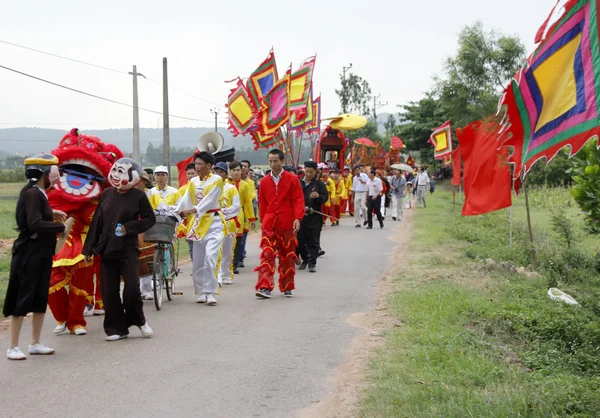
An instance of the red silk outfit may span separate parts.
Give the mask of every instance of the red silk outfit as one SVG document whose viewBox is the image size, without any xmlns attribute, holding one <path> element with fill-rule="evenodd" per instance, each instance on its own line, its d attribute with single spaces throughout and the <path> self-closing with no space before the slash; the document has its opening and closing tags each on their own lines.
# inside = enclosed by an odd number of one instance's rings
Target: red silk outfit
<svg viewBox="0 0 600 418">
<path fill-rule="evenodd" d="M 274 287 L 275 259 L 279 257 L 279 288 L 281 292 L 294 290 L 295 263 L 297 259 L 296 250 L 297 245 L 296 234 L 293 230 L 294 220 L 300 221 L 305 215 L 304 196 L 297 176 L 282 170 L 278 184 L 273 179 L 272 175 L 268 175 L 261 180 L 259 191 L 259 210 L 262 230 L 260 264 L 255 270 L 259 273 L 256 290 L 265 289 L 272 291 Z"/>
</svg>

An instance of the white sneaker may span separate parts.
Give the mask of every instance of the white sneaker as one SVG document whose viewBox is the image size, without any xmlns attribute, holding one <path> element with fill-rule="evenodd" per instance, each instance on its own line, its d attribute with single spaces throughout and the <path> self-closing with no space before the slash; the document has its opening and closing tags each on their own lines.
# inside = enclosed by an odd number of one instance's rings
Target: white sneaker
<svg viewBox="0 0 600 418">
<path fill-rule="evenodd" d="M 114 335 L 108 336 L 106 337 L 106 341 L 116 341 L 127 338 L 129 336 L 127 335 L 120 335 L 116 334 Z"/>
<path fill-rule="evenodd" d="M 153 331 L 151 327 L 149 326 L 147 322 L 143 325 L 144 326 L 139 327 L 143 337 L 146 338 L 152 337 L 153 333 Z"/>
<path fill-rule="evenodd" d="M 39 343 L 34 344 L 36 345 L 29 345 L 29 354 L 34 355 L 49 355 L 54 354 L 55 350 L 55 349 L 49 347 Z"/>
<path fill-rule="evenodd" d="M 7 358 L 10 360 L 26 360 L 27 358 L 25 354 L 21 351 L 19 347 L 15 347 L 13 348 L 9 348 L 7 351 Z"/>
<path fill-rule="evenodd" d="M 209 294 L 207 297 L 207 304 L 211 306 L 213 306 L 217 304 L 217 301 L 214 295 L 213 294 Z"/>
<path fill-rule="evenodd" d="M 142 294 L 142 299 L 145 300 L 154 300 L 153 295 L 151 294 L 144 294 L 143 296 Z"/>
<path fill-rule="evenodd" d="M 84 309 L 83 316 L 85 317 L 94 315 L 93 314 L 93 305 L 86 305 Z"/>
<path fill-rule="evenodd" d="M 233 280 L 229 279 L 223 279 L 223 284 L 226 285 L 231 285 L 233 282 Z"/>
<path fill-rule="evenodd" d="M 55 328 L 53 332 L 55 334 L 59 334 L 65 331 L 67 326 L 66 322 L 62 323 L 58 323 L 58 324 Z"/>
<path fill-rule="evenodd" d="M 197 303 L 207 303 L 207 295 L 205 294 L 201 294 L 197 299 Z"/>
<path fill-rule="evenodd" d="M 105 315 L 105 310 L 103 309 L 96 309 L 93 311 L 93 315 L 96 316 L 100 316 Z"/>
<path fill-rule="evenodd" d="M 86 329 L 82 327 L 79 327 L 75 329 L 72 333 L 77 336 L 86 335 L 87 333 Z"/>
</svg>

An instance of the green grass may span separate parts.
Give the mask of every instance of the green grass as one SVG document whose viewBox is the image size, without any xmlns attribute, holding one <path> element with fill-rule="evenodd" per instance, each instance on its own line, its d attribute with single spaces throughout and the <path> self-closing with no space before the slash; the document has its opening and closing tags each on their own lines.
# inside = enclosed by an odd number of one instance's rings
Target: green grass
<svg viewBox="0 0 600 418">
<path fill-rule="evenodd" d="M 600 348 L 599 272 L 583 265 L 584 278 L 563 277 L 555 272 L 549 260 L 560 263 L 567 251 L 548 225 L 552 202 L 545 198 L 531 199 L 538 216 L 534 231 L 540 239 L 538 252 L 542 277 L 527 277 L 506 272 L 485 273 L 480 260 L 490 257 L 498 261 L 509 261 L 518 266 L 528 264 L 528 250 L 525 226 L 521 221 L 521 202 L 517 201 L 514 210 L 515 220 L 513 248 L 508 247 L 507 212 L 502 211 L 478 217 L 462 218 L 458 207 L 452 210 L 451 193 L 442 191 L 429 198 L 428 209 L 413 209 L 413 239 L 405 254 L 406 264 L 396 281 L 396 292 L 389 297 L 390 309 L 400 325 L 387 333 L 384 347 L 378 351 L 372 362 L 372 382 L 360 410 L 361 417 L 502 417 L 595 416 L 600 410 Z M 549 300 L 546 294 L 550 275 L 559 281 L 562 288 L 581 302 L 580 308 Z M 575 249 L 586 257 L 594 256 L 589 248 L 581 244 Z M 566 196 L 560 190 L 552 199 Z M 575 226 L 581 234 L 582 223 Z M 540 196 L 551 192 L 539 191 Z"/>
<path fill-rule="evenodd" d="M 10 196 L 17 197 L 19 194 L 24 185 L 24 183 L 0 183 L 0 196 Z"/>
</svg>

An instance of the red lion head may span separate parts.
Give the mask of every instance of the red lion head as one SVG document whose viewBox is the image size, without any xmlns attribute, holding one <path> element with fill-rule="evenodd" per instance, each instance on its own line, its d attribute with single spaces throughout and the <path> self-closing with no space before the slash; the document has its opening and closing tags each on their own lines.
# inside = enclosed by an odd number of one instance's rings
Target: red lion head
<svg viewBox="0 0 600 418">
<path fill-rule="evenodd" d="M 113 144 L 106 144 L 94 136 L 80 134 L 78 128 L 74 128 L 63 137 L 57 148 L 51 153 L 59 158 L 60 181 L 54 186 L 63 200 L 72 203 L 85 203 L 99 198 L 103 189 L 110 186 L 107 180 L 110 170 L 114 162 L 123 156 L 121 150 Z"/>
</svg>

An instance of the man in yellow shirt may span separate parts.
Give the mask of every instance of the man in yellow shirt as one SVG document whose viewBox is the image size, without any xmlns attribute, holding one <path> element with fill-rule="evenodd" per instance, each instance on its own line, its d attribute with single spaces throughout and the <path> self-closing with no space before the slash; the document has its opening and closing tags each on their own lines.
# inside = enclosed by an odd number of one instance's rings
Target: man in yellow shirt
<svg viewBox="0 0 600 418">
<path fill-rule="evenodd" d="M 228 285 L 233 283 L 233 253 L 239 222 L 238 217 L 240 210 L 240 197 L 236 187 L 229 182 L 226 182 L 228 173 L 228 167 L 226 162 L 219 162 L 215 164 L 215 173 L 223 178 L 224 184 L 221 206 L 225 220 L 224 238 L 221 250 L 221 255 L 218 270 L 218 280 L 220 284 Z"/>
<path fill-rule="evenodd" d="M 336 191 L 335 194 L 335 198 L 332 204 L 332 211 L 331 215 L 336 219 L 332 219 L 332 226 L 339 226 L 339 220 L 341 216 L 341 209 L 343 202 L 347 200 L 347 193 L 345 185 L 345 180 L 341 175 L 341 170 L 335 169 L 332 174 L 332 179 L 334 183 Z"/>
<path fill-rule="evenodd" d="M 255 185 L 253 180 L 251 180 L 248 176 L 249 171 L 251 167 L 251 163 L 247 160 L 241 160 L 241 180 L 246 183 L 250 194 L 250 201 L 253 208 L 254 206 L 253 202 L 256 200 L 257 196 Z M 246 246 L 247 236 L 250 229 L 251 224 L 256 220 L 254 214 L 254 209 L 252 210 L 253 214 L 251 218 L 247 217 L 245 219 L 244 231 L 241 240 L 241 258 L 238 263 L 237 267 L 241 268 L 245 267 L 244 262 L 246 255 Z"/>
<path fill-rule="evenodd" d="M 353 217 L 354 215 L 354 198 L 352 190 L 352 177 L 348 168 L 344 168 L 343 177 L 345 181 L 345 185 L 347 193 L 347 197 L 345 202 L 343 203 L 341 211 L 343 217 L 346 212 L 346 208 L 350 216 Z"/>
<path fill-rule="evenodd" d="M 178 190 L 175 188 L 167 184 L 169 177 L 168 167 L 161 165 L 154 168 L 154 176 L 156 180 L 156 187 L 147 190 L 146 193 L 150 200 L 155 194 L 162 199 L 167 205 L 171 206 L 177 204 L 178 194 Z"/>
<path fill-rule="evenodd" d="M 238 274 L 238 269 L 243 259 L 243 247 L 242 243 L 244 238 L 244 233 L 247 233 L 246 225 L 252 225 L 255 221 L 255 215 L 252 203 L 252 193 L 248 184 L 248 183 L 242 180 L 242 165 L 238 162 L 234 162 L 230 164 L 229 171 L 230 178 L 229 182 L 237 188 L 240 198 L 240 211 L 238 215 L 238 220 L 240 225 L 237 232 L 236 243 L 234 249 L 234 274 Z"/>
<path fill-rule="evenodd" d="M 324 183 L 325 183 L 328 194 L 328 198 L 327 202 L 323 206 L 323 212 L 327 216 L 324 216 L 324 227 L 326 222 L 327 218 L 329 218 L 332 225 L 335 223 L 334 219 L 329 217 L 334 216 L 333 211 L 333 205 L 336 200 L 336 187 L 333 180 L 329 176 L 329 168 L 323 168 L 321 178 Z"/>
</svg>

